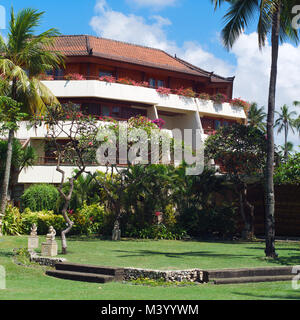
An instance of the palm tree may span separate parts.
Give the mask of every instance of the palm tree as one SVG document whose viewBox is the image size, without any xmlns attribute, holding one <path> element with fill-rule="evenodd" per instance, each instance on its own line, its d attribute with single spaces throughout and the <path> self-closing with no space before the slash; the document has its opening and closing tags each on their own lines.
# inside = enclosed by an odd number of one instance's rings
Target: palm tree
<svg viewBox="0 0 300 320">
<path fill-rule="evenodd" d="M 281 112 L 274 111 L 277 115 L 278 113 L 278 117 L 275 123 L 275 127 L 278 127 L 277 133 L 281 133 L 282 130 L 284 130 L 284 135 L 285 139 L 284 146 L 284 158 L 286 162 L 288 158 L 288 141 L 287 141 L 289 130 L 290 128 L 294 134 L 295 119 L 292 117 L 297 114 L 295 111 L 289 111 L 289 106 L 285 105 L 281 107 Z"/>
<path fill-rule="evenodd" d="M 298 30 L 293 29 L 292 24 L 293 15 L 292 14 L 292 8 L 296 5 L 300 4 L 300 0 L 210 0 L 215 4 L 215 9 L 225 3 L 229 4 L 229 8 L 224 18 L 225 22 L 225 26 L 222 32 L 223 41 L 226 47 L 230 49 L 252 20 L 258 19 L 257 30 L 259 47 L 262 48 L 269 34 L 271 34 L 272 55 L 271 56 L 271 68 L 269 88 L 267 124 L 267 160 L 265 174 L 265 188 L 266 208 L 265 213 L 266 245 L 265 253 L 267 257 L 278 257 L 275 248 L 275 226 L 274 211 L 275 207 L 274 186 L 273 178 L 274 172 L 274 118 L 276 91 L 278 58 L 279 50 L 279 43 L 288 39 L 297 43 L 299 39 L 298 36 Z"/>
<path fill-rule="evenodd" d="M 300 114 L 297 119 L 294 120 L 294 127 L 295 127 L 299 134 L 300 136 Z M 300 101 L 295 101 L 293 102 L 294 106 L 300 106 Z"/>
<path fill-rule="evenodd" d="M 247 120 L 249 125 L 258 129 L 264 132 L 266 131 L 266 123 L 264 122 L 266 117 L 266 113 L 264 111 L 264 107 L 258 107 L 257 103 L 252 103 L 248 112 Z"/>
<path fill-rule="evenodd" d="M 22 9 L 16 17 L 12 8 L 10 19 L 7 44 L 0 34 L 0 72 L 6 85 L 1 87 L 0 95 L 4 95 L 9 97 L 18 102 L 22 102 L 22 111 L 31 114 L 40 114 L 44 111 L 46 106 L 58 102 L 55 97 L 48 88 L 39 81 L 39 75 L 53 68 L 58 68 L 64 64 L 64 57 L 59 53 L 52 50 L 55 36 L 59 34 L 56 29 L 50 29 L 38 35 L 34 35 L 35 28 L 39 26 L 41 18 L 44 13 L 33 9 Z M 0 235 L 1 233 L 1 218 L 4 214 L 6 206 L 12 155 L 12 142 L 14 137 L 15 129 L 10 129 L 8 133 L 8 149 L 6 159 L 5 173 L 1 191 L 2 196 L 0 210 Z"/>
<path fill-rule="evenodd" d="M 287 151 L 288 158 L 293 152 L 294 146 L 292 142 L 287 142 L 287 144 L 282 146 L 279 146 L 280 152 L 279 150 L 279 154 L 282 159 L 286 160 L 285 153 Z"/>
</svg>

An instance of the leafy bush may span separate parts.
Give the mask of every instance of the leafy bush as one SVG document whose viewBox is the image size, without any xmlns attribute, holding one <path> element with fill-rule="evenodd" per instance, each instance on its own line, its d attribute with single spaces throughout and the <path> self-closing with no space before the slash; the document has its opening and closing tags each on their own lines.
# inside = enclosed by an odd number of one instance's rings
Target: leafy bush
<svg viewBox="0 0 300 320">
<path fill-rule="evenodd" d="M 33 185 L 27 189 L 24 193 L 21 198 L 22 202 L 22 209 L 28 208 L 32 211 L 40 211 L 45 210 L 56 211 L 58 198 L 59 198 L 59 193 L 53 185 L 42 184 L 38 185 Z"/>
<path fill-rule="evenodd" d="M 87 205 L 85 201 L 82 207 L 77 213 L 69 212 L 71 218 L 74 222 L 74 228 L 73 232 L 76 231 L 81 234 L 83 233 L 88 234 L 94 233 L 103 234 L 106 222 L 109 220 L 108 215 L 104 208 L 105 207 L 98 204 Z"/>
<path fill-rule="evenodd" d="M 201 210 L 199 210 L 196 208 L 187 208 L 180 217 L 180 225 L 187 230 L 188 234 L 195 237 L 210 237 L 215 236 L 225 238 L 232 236 L 237 233 L 237 231 L 235 207 L 222 205 L 224 206 L 218 206 Z"/>
<path fill-rule="evenodd" d="M 18 235 L 22 233 L 21 215 L 18 208 L 8 205 L 6 209 L 5 214 L 3 221 L 3 234 L 6 235 Z"/>
<path fill-rule="evenodd" d="M 300 185 L 300 153 L 296 153 L 295 155 L 290 156 L 287 162 L 285 163 L 281 163 L 275 170 L 274 179 L 274 183 L 279 185 L 283 184 L 287 184 Z"/>
<path fill-rule="evenodd" d="M 152 225 L 147 227 L 140 230 L 133 230 L 132 232 L 128 232 L 127 235 L 131 237 L 134 237 L 144 239 L 157 239 L 174 240 L 178 240 L 182 239 L 187 235 L 186 231 L 181 228 L 180 226 L 172 227 L 174 228 L 167 228 L 164 224 Z"/>
<path fill-rule="evenodd" d="M 33 212 L 28 208 L 26 208 L 23 213 L 22 216 L 22 228 L 25 233 L 28 234 L 30 233 L 31 229 L 33 223 L 36 223 L 38 230 L 38 234 L 40 234 L 44 235 L 48 233 L 49 226 L 53 226 L 57 233 L 61 232 L 62 230 L 66 228 L 66 224 L 64 219 L 61 215 L 57 215 L 52 212 L 54 211 L 47 211 L 45 210 L 37 212 Z"/>
</svg>

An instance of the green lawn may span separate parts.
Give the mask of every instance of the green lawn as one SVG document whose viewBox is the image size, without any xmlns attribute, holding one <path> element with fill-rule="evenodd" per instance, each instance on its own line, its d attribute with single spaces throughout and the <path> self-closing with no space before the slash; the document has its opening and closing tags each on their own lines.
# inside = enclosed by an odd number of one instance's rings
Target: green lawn
<svg viewBox="0 0 300 320">
<path fill-rule="evenodd" d="M 175 299 L 185 300 L 218 299 L 300 299 L 300 290 L 293 290 L 290 281 L 284 282 L 226 285 L 219 285 L 205 284 L 197 286 L 177 287 L 155 287 L 137 286 L 121 283 L 95 284 L 58 279 L 50 277 L 44 275 L 44 267 L 24 267 L 14 264 L 12 257 L 12 248 L 27 247 L 27 237 L 6 237 L 0 238 L 0 265 L 5 266 L 7 277 L 6 284 L 7 290 L 0 290 L 0 299 L 95 299 L 104 300 L 109 299 L 113 300 L 134 299 L 144 300 Z M 269 261 L 264 258 L 264 243 L 260 242 L 251 243 L 239 242 L 214 242 L 156 241 L 122 241 L 118 242 L 104 241 L 94 238 L 73 238 L 68 241 L 69 249 L 69 254 L 65 257 L 70 261 L 89 264 L 126 267 L 138 267 L 158 269 L 179 269 L 200 268 L 204 269 L 248 267 L 261 266 L 300 265 L 300 242 L 278 242 L 276 245 L 280 258 L 274 261 Z M 45 240 L 40 236 L 40 242 Z"/>
</svg>

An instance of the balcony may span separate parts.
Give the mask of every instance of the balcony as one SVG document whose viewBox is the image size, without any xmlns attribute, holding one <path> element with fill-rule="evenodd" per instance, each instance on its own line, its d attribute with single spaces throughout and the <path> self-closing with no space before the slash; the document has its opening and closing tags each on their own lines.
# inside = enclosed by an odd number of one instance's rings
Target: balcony
<svg viewBox="0 0 300 320">
<path fill-rule="evenodd" d="M 109 82 L 96 80 L 47 80 L 42 82 L 59 98 L 83 98 L 81 97 L 97 98 L 130 102 L 134 105 L 135 102 L 153 106 L 154 105 L 159 109 L 168 111 L 176 110 L 183 113 L 191 111 L 213 116 L 226 117 L 238 119 L 245 119 L 246 117 L 243 107 L 234 106 L 228 103 L 217 104 L 210 100 L 202 100 L 198 98 L 193 98 L 172 94 L 164 95 L 158 93 L 155 89 L 151 88 Z"/>
</svg>

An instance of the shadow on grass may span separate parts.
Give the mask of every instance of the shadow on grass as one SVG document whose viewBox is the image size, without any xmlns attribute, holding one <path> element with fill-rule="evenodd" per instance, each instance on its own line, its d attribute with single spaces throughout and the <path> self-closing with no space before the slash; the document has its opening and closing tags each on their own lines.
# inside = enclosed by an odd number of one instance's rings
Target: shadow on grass
<svg viewBox="0 0 300 320">
<path fill-rule="evenodd" d="M 294 294 L 287 294 L 286 296 L 274 295 L 265 295 L 248 293 L 232 292 L 232 294 L 237 295 L 251 297 L 257 299 L 264 299 L 268 300 L 272 299 L 279 300 L 299 300 L 300 298 L 300 291 L 298 295 Z"/>
<path fill-rule="evenodd" d="M 213 252 L 206 251 L 190 252 L 183 252 L 179 253 L 171 252 L 165 252 L 146 250 L 131 251 L 121 250 L 114 250 L 114 252 L 125 253 L 129 253 L 127 254 L 119 256 L 122 257 L 142 256 L 153 255 L 164 255 L 165 257 L 174 258 L 183 258 L 189 256 L 194 257 L 192 256 L 199 257 L 216 257 L 231 258 L 252 257 L 254 257 L 252 255 L 248 255 L 246 254 L 242 255 L 224 254 L 220 254 Z"/>
<path fill-rule="evenodd" d="M 10 258 L 11 257 L 14 255 L 12 251 L 7 251 L 2 249 L 2 251 L 0 248 L 0 257 Z"/>
</svg>

